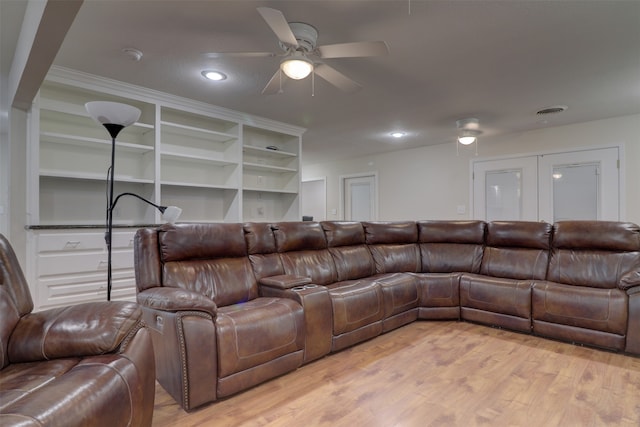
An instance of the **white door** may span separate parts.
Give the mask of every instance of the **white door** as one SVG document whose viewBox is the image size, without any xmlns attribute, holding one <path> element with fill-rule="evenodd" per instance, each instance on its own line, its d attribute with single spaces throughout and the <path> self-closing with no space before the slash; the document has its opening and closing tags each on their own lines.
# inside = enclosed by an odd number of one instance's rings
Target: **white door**
<svg viewBox="0 0 640 427">
<path fill-rule="evenodd" d="M 301 195 L 302 217 L 312 217 L 314 221 L 324 221 L 326 217 L 326 178 L 321 178 L 319 179 L 308 180 L 302 181 Z"/>
<path fill-rule="evenodd" d="M 343 193 L 344 219 L 355 221 L 369 221 L 377 219 L 376 186 L 376 175 L 360 175 L 354 176 L 341 177 Z"/>
<path fill-rule="evenodd" d="M 537 156 L 519 158 L 479 161 L 473 163 L 473 212 L 474 218 L 488 221 L 503 220 L 537 220 Z"/>
<path fill-rule="evenodd" d="M 567 219 L 620 220 L 620 197 L 619 147 L 552 154 L 544 154 L 508 159 L 473 161 L 473 218 L 489 221 L 498 220 L 524 220 L 553 222 Z"/>
<path fill-rule="evenodd" d="M 619 150 L 616 146 L 610 148 L 546 155 L 541 155 L 539 162 L 539 179 L 541 191 L 539 203 L 540 209 L 540 220 L 551 222 L 568 219 L 603 220 L 618 221 L 620 217 L 619 212 L 620 203 L 619 196 Z"/>
</svg>

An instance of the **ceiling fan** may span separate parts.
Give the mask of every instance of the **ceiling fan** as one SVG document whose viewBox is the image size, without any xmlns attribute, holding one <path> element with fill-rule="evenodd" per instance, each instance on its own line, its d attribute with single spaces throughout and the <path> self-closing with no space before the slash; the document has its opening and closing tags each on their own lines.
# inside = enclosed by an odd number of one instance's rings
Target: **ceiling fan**
<svg viewBox="0 0 640 427">
<path fill-rule="evenodd" d="M 283 74 L 290 78 L 298 80 L 306 77 L 312 73 L 320 77 L 340 89 L 347 92 L 354 92 L 360 89 L 361 85 L 323 62 L 322 59 L 353 57 L 363 57 L 387 55 L 389 51 L 387 44 L 383 41 L 341 43 L 321 46 L 316 45 L 318 34 L 316 28 L 308 24 L 299 22 L 288 23 L 282 12 L 278 10 L 266 7 L 260 7 L 256 9 L 279 40 L 279 45 L 283 52 L 279 53 L 269 52 L 222 52 L 204 54 L 210 58 L 217 58 L 226 56 L 241 57 L 283 57 L 280 67 L 272 77 L 263 90 L 263 94 L 282 93 Z"/>
</svg>

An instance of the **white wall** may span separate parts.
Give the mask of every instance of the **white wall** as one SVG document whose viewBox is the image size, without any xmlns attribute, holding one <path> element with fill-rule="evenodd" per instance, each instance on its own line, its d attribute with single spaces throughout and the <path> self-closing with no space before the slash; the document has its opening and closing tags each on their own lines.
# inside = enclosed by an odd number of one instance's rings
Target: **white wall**
<svg viewBox="0 0 640 427">
<path fill-rule="evenodd" d="M 404 150 L 378 155 L 313 165 L 304 165 L 302 177 L 327 176 L 327 219 L 341 219 L 339 196 L 339 176 L 370 171 L 379 171 L 379 220 L 428 219 L 466 219 L 471 217 L 470 196 L 470 160 L 474 159 L 545 152 L 569 151 L 580 148 L 622 145 L 624 158 L 622 167 L 624 172 L 623 192 L 625 204 L 621 212 L 622 219 L 640 224 L 640 115 L 634 115 L 564 126 L 554 127 L 490 138 L 480 138 L 479 157 L 475 157 L 473 150 L 461 150 L 457 157 L 454 143 Z M 466 214 L 458 214 L 456 208 L 463 204 L 466 209 Z M 338 210 L 337 215 L 330 215 L 332 209 Z"/>
<path fill-rule="evenodd" d="M 11 164 L 9 181 L 10 185 L 9 192 L 9 208 L 8 212 L 10 219 L 10 223 L 8 234 L 11 244 L 24 271 L 26 267 L 26 241 L 27 237 L 25 227 L 27 224 L 27 213 L 26 209 L 27 191 L 27 173 L 28 168 L 27 155 L 27 133 L 28 113 L 18 109 L 12 108 L 10 115 L 10 160 Z"/>
<path fill-rule="evenodd" d="M 9 198 L 11 162 L 10 161 L 10 147 L 9 124 L 6 102 L 0 109 L 0 233 L 10 239 L 9 230 Z"/>
</svg>

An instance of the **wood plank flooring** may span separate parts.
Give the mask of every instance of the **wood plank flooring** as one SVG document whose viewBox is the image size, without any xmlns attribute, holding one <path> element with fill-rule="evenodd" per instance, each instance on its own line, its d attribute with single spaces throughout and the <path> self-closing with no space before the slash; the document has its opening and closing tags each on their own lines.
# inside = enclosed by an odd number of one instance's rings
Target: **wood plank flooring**
<svg viewBox="0 0 640 427">
<path fill-rule="evenodd" d="M 158 384 L 153 424 L 157 427 L 172 426 L 303 426 L 390 427 L 405 426 L 640 426 L 640 358 L 567 344 L 531 336 L 464 322 L 447 322 L 419 321 L 304 366 L 295 371 L 227 399 L 219 401 L 189 413 L 184 412 Z"/>
</svg>

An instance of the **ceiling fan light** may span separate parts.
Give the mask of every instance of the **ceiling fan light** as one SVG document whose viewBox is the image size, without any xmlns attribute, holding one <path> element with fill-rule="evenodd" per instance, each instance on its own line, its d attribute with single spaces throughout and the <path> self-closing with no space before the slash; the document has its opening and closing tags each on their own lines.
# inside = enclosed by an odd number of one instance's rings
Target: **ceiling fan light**
<svg viewBox="0 0 640 427">
<path fill-rule="evenodd" d="M 476 141 L 476 137 L 474 136 L 461 136 L 459 137 L 458 138 L 458 142 L 463 145 L 468 145 L 472 144 Z"/>
<path fill-rule="evenodd" d="M 309 60 L 303 56 L 296 56 L 291 58 L 285 59 L 281 64 L 281 69 L 290 79 L 298 80 L 306 78 L 313 70 L 313 63 Z"/>
<path fill-rule="evenodd" d="M 460 131 L 459 135 L 457 139 L 458 143 L 465 145 L 471 145 L 477 141 L 477 136 L 482 133 L 479 129 L 479 120 L 475 118 L 469 118 L 456 121 L 456 126 Z"/>
</svg>

